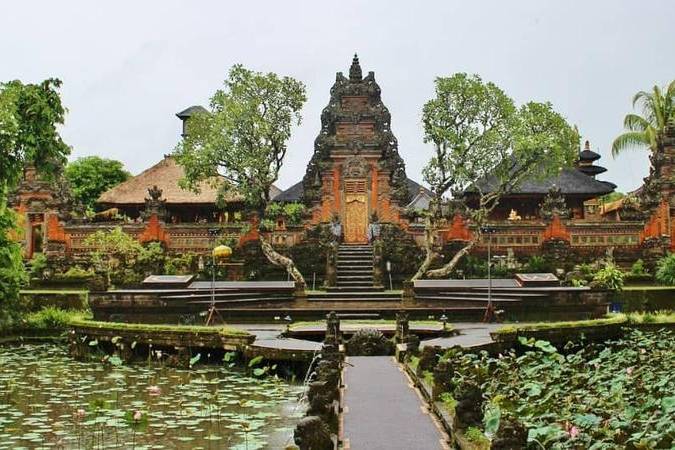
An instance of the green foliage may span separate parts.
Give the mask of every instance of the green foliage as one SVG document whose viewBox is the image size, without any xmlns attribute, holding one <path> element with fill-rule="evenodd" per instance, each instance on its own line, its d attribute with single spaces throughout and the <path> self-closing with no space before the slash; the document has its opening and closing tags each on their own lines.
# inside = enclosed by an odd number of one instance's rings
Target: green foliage
<svg viewBox="0 0 675 450">
<path fill-rule="evenodd" d="M 619 200 L 627 196 L 625 194 L 618 191 L 615 191 L 608 194 L 604 195 L 599 198 L 600 203 L 604 204 L 613 202 L 617 200 Z"/>
<path fill-rule="evenodd" d="M 454 413 L 456 405 L 457 405 L 457 401 L 453 396 L 451 392 L 444 392 L 442 393 L 441 393 L 439 398 L 443 405 L 449 412 Z M 413 367 L 414 370 L 417 367 Z M 419 361 L 419 359 L 416 360 Z"/>
<path fill-rule="evenodd" d="M 0 329 L 10 328 L 19 316 L 19 289 L 27 280 L 23 265 L 20 245 L 12 240 L 8 235 L 15 230 L 15 214 L 7 208 L 7 195 L 19 180 L 26 165 L 33 164 L 39 169 L 41 175 L 54 174 L 63 163 L 70 150 L 60 137 L 57 127 L 63 123 L 65 112 L 58 92 L 61 82 L 55 79 L 49 79 L 39 84 L 24 84 L 17 80 L 6 83 L 0 83 L 0 303 Z"/>
<path fill-rule="evenodd" d="M 279 171 L 283 163 L 292 126 L 301 122 L 300 111 L 306 99 L 304 84 L 290 77 L 280 77 L 273 73 L 264 74 L 247 69 L 241 65 L 235 65 L 231 69 L 222 89 L 217 91 L 211 98 L 209 112 L 192 116 L 187 123 L 187 134 L 175 149 L 176 160 L 185 168 L 184 185 L 195 189 L 201 181 L 212 180 L 220 173 L 227 182 L 220 187 L 226 192 L 233 190 L 244 197 L 247 205 L 262 211 L 267 207 L 271 185 L 277 180 Z"/>
<path fill-rule="evenodd" d="M 604 267 L 597 271 L 593 278 L 593 282 L 597 287 L 614 291 L 619 291 L 623 289 L 624 281 L 624 273 L 613 263 L 607 262 Z"/>
<path fill-rule="evenodd" d="M 489 444 L 489 440 L 487 438 L 479 428 L 475 427 L 468 427 L 464 435 L 468 441 L 478 444 Z"/>
<path fill-rule="evenodd" d="M 88 236 L 85 241 L 85 245 L 94 249 L 91 254 L 91 258 L 92 262 L 98 271 L 105 274 L 109 285 L 114 281 L 119 284 L 125 284 L 134 279 L 141 278 L 132 269 L 138 257 L 142 250 L 141 244 L 133 237 L 122 230 L 121 227 L 116 227 L 108 231 L 100 230 Z"/>
<path fill-rule="evenodd" d="M 47 259 L 45 255 L 41 253 L 36 253 L 33 257 L 29 262 L 30 270 L 30 278 L 40 278 L 47 266 Z"/>
<path fill-rule="evenodd" d="M 649 274 L 645 267 L 643 259 L 639 259 L 635 261 L 631 267 L 630 274 L 633 275 L 638 276 L 649 275 Z"/>
<path fill-rule="evenodd" d="M 61 274 L 61 278 L 66 279 L 70 279 L 74 280 L 85 279 L 95 276 L 95 272 L 90 269 L 83 269 L 81 266 L 76 265 L 69 268 L 65 273 Z"/>
<path fill-rule="evenodd" d="M 399 286 L 401 282 L 411 277 L 416 271 L 423 257 L 422 251 L 411 236 L 397 225 L 391 224 L 382 224 L 380 238 L 382 241 L 382 263 L 386 264 L 387 261 L 391 262 L 393 283 Z M 382 267 L 383 273 L 386 275 L 385 267 Z"/>
<path fill-rule="evenodd" d="M 13 186 L 19 179 L 26 164 L 33 164 L 45 175 L 54 174 L 61 167 L 70 151 L 69 147 L 63 142 L 58 131 L 58 126 L 64 123 L 65 110 L 62 105 L 58 88 L 62 85 L 59 79 L 48 79 L 39 84 L 24 84 L 17 80 L 6 83 L 0 83 L 0 199 L 4 198 L 7 189 Z"/>
<path fill-rule="evenodd" d="M 657 270 L 655 276 L 656 280 L 660 283 L 666 285 L 671 286 L 675 285 L 675 254 L 670 254 L 658 260 L 657 266 Z"/>
<path fill-rule="evenodd" d="M 164 274 L 169 275 L 187 275 L 195 273 L 198 269 L 199 256 L 194 253 L 183 253 L 176 256 L 166 256 L 164 263 Z"/>
<path fill-rule="evenodd" d="M 81 317 L 84 313 L 81 311 L 66 310 L 52 306 L 46 307 L 36 312 L 28 313 L 24 318 L 24 327 L 34 330 L 61 330 L 66 328 L 70 322 L 72 320 L 76 317 Z"/>
<path fill-rule="evenodd" d="M 297 225 L 301 224 L 306 214 L 307 214 L 306 207 L 303 203 L 294 202 L 285 204 L 283 208 L 283 212 L 287 219 L 287 223 L 290 225 Z"/>
<path fill-rule="evenodd" d="M 119 161 L 103 158 L 96 156 L 87 156 L 71 162 L 66 166 L 64 174 L 70 185 L 75 199 L 79 200 L 88 209 L 93 210 L 98 197 L 104 192 L 129 178 L 131 174 L 125 170 L 123 164 Z"/>
<path fill-rule="evenodd" d="M 538 255 L 534 255 L 529 257 L 526 264 L 526 270 L 531 273 L 540 273 L 551 272 L 552 268 L 550 262 L 543 257 Z"/>
<path fill-rule="evenodd" d="M 667 128 L 675 123 L 675 79 L 663 88 L 655 85 L 651 92 L 640 91 L 633 97 L 633 107 L 639 106 L 643 115 L 629 114 L 624 117 L 624 127 L 626 131 L 615 139 L 612 145 L 612 154 L 616 156 L 626 150 L 634 148 L 646 148 L 655 153 L 662 150 Z"/>
<path fill-rule="evenodd" d="M 675 334 L 671 331 L 644 332 L 632 330 L 621 339 L 600 344 L 590 344 L 578 350 L 561 354 L 549 348 L 545 343 L 534 345 L 523 353 L 510 352 L 493 358 L 485 352 L 479 354 L 450 350 L 442 357 L 450 361 L 455 372 L 454 381 L 467 378 L 479 383 L 485 396 L 494 400 L 484 410 L 484 424 L 493 430 L 497 406 L 500 416 L 515 416 L 528 427 L 529 442 L 536 448 L 576 449 L 581 448 L 671 448 L 675 434 L 675 425 L 672 420 L 675 409 L 672 387 L 675 382 Z"/>
</svg>

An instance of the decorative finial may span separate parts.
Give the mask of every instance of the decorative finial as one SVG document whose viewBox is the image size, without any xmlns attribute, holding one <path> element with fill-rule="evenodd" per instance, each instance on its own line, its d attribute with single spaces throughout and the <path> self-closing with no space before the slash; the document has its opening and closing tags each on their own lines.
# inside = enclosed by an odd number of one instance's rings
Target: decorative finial
<svg viewBox="0 0 675 450">
<path fill-rule="evenodd" d="M 362 79 L 362 71 L 359 62 L 358 56 L 355 52 L 353 59 L 350 69 L 349 74 L 350 81 L 355 82 L 360 82 Z"/>
<path fill-rule="evenodd" d="M 590 145 L 588 140 L 586 140 L 585 143 L 584 150 L 590 150 Z"/>
</svg>

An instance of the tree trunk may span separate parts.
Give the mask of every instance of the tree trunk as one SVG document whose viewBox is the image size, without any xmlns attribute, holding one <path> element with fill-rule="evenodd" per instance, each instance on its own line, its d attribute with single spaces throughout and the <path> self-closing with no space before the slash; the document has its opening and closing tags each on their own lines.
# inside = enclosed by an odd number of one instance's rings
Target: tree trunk
<svg viewBox="0 0 675 450">
<path fill-rule="evenodd" d="M 303 276 L 297 268 L 292 259 L 281 254 L 275 251 L 271 245 L 260 235 L 260 242 L 263 253 L 271 263 L 277 266 L 284 267 L 288 273 L 296 283 L 301 285 L 304 288 L 306 284 Z"/>
<path fill-rule="evenodd" d="M 435 227 L 432 217 L 427 217 L 425 226 L 424 239 L 425 237 L 424 245 L 425 253 L 425 258 L 415 275 L 410 279 L 413 281 L 420 279 L 427 272 L 431 265 L 438 255 L 434 248 Z"/>
<path fill-rule="evenodd" d="M 452 271 L 461 259 L 463 257 L 467 255 L 479 240 L 480 235 L 477 235 L 466 245 L 456 253 L 448 263 L 442 267 L 438 269 L 427 271 L 426 274 L 429 278 L 442 278 L 448 276 Z"/>
</svg>

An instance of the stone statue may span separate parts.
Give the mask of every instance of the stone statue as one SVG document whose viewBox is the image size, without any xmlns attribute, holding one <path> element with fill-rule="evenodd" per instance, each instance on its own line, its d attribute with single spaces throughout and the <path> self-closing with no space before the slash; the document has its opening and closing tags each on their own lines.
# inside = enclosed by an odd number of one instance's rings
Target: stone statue
<svg viewBox="0 0 675 450">
<path fill-rule="evenodd" d="M 333 450 L 334 446 L 331 436 L 330 428 L 319 416 L 307 416 L 299 421 L 294 432 L 294 441 L 300 450 Z"/>
<path fill-rule="evenodd" d="M 330 227 L 331 234 L 334 240 L 334 241 L 341 242 L 343 233 L 339 215 L 336 213 L 334 213 L 331 220 Z"/>
<path fill-rule="evenodd" d="M 374 211 L 371 216 L 367 231 L 367 239 L 371 243 L 379 238 L 381 233 L 381 224 L 379 223 L 379 219 L 378 215 L 376 211 Z"/>
</svg>

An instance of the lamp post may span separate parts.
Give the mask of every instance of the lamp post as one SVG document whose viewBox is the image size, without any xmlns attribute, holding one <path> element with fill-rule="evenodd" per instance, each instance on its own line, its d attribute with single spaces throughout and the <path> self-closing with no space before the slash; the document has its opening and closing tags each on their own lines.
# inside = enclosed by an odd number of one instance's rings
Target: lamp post
<svg viewBox="0 0 675 450">
<path fill-rule="evenodd" d="M 292 323 L 292 319 L 290 315 L 286 315 L 284 318 L 284 320 L 286 323 L 286 333 L 287 335 L 290 331 L 290 327 Z"/>
<path fill-rule="evenodd" d="M 481 233 L 488 235 L 487 256 L 487 264 L 488 286 L 488 301 L 483 321 L 486 322 L 490 322 L 493 316 L 492 293 L 491 263 L 491 246 L 492 236 L 497 230 L 495 227 L 485 226 L 481 228 Z"/>
<path fill-rule="evenodd" d="M 219 316 L 222 323 L 223 320 L 216 308 L 215 299 L 215 282 L 216 260 L 219 259 L 227 259 L 232 253 L 232 249 L 225 245 L 215 246 L 215 241 L 221 230 L 217 228 L 212 228 L 208 230 L 209 234 L 212 239 L 211 266 L 212 271 L 211 284 L 211 300 L 207 318 L 206 325 L 210 325 L 215 315 Z"/>
<path fill-rule="evenodd" d="M 447 330 L 447 325 L 448 317 L 447 317 L 444 312 L 440 318 L 440 320 L 443 326 L 443 332 L 446 332 Z"/>
<path fill-rule="evenodd" d="M 388 273 L 390 287 L 390 291 L 393 290 L 393 286 L 392 279 L 391 270 L 392 268 L 391 261 L 387 261 L 386 264 L 386 269 Z"/>
</svg>

